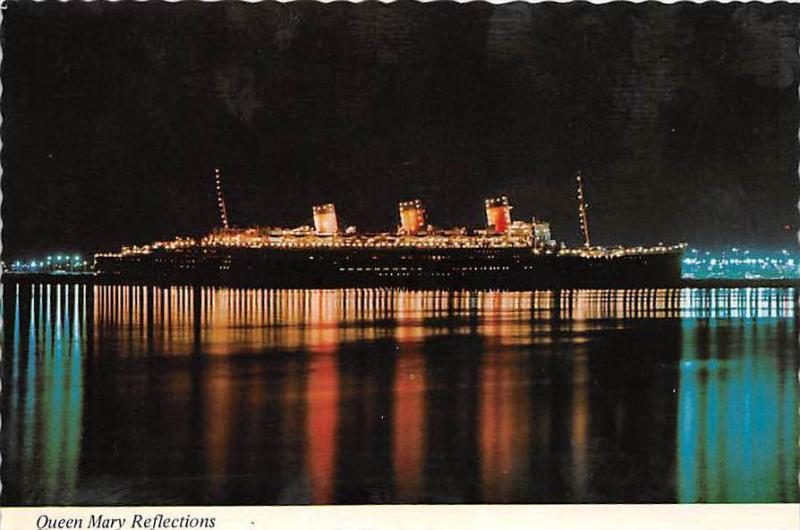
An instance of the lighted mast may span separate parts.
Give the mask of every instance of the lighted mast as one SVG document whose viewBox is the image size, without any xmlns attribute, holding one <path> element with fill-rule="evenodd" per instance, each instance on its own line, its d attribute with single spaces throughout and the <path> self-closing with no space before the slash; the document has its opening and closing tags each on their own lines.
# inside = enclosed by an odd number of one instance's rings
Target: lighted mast
<svg viewBox="0 0 800 530">
<path fill-rule="evenodd" d="M 577 185 L 578 187 L 577 194 L 579 205 L 579 220 L 584 239 L 584 246 L 587 248 L 591 247 L 590 235 L 589 234 L 588 220 L 586 211 L 587 207 L 586 205 L 583 187 L 583 180 L 579 170 L 577 174 Z"/>
<path fill-rule="evenodd" d="M 217 202 L 219 210 L 222 227 L 228 230 L 229 226 L 227 212 L 223 194 L 221 186 L 221 177 L 219 169 L 215 169 L 215 182 L 217 198 Z"/>
</svg>

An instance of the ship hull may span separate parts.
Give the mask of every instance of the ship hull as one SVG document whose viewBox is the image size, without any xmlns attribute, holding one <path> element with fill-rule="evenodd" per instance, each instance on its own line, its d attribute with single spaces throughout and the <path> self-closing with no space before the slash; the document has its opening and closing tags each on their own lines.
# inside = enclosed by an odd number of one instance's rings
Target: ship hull
<svg viewBox="0 0 800 530">
<path fill-rule="evenodd" d="M 298 249 L 259 248 L 192 247 L 175 250 L 158 249 L 150 253 L 113 256 L 98 256 L 95 262 L 96 280 L 102 283 L 181 284 L 289 288 L 388 287 L 454 289 L 526 289 L 572 287 L 669 287 L 679 284 L 682 252 L 675 251 L 595 257 L 576 255 L 537 253 L 528 248 L 444 249 L 373 249 L 329 248 Z"/>
</svg>

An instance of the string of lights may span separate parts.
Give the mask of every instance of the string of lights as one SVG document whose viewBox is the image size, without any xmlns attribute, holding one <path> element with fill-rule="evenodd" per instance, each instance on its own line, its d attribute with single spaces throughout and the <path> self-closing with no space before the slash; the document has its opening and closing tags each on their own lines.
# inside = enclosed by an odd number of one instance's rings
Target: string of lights
<svg viewBox="0 0 800 530">
<path fill-rule="evenodd" d="M 226 205 L 224 199 L 224 195 L 222 190 L 220 170 L 217 168 L 215 171 L 215 182 L 217 198 L 217 202 L 219 210 L 221 223 L 224 229 L 229 228 L 228 218 Z"/>
<path fill-rule="evenodd" d="M 317 234 L 313 227 L 305 226 L 292 229 L 267 227 L 218 229 L 199 240 L 188 238 L 177 238 L 171 241 L 160 241 L 142 246 L 123 247 L 120 253 L 102 254 L 97 256 L 122 256 L 151 253 L 158 250 L 180 250 L 194 247 L 207 248 L 282 248 L 290 249 L 309 248 L 407 248 L 529 248 L 535 253 L 548 253 L 589 258 L 612 258 L 631 255 L 679 252 L 685 249 L 685 245 L 660 245 L 649 247 L 608 247 L 568 248 L 551 245 L 549 240 L 538 241 L 529 224 L 520 222 L 521 228 L 504 234 L 496 234 L 489 231 L 480 230 L 470 234 L 464 229 L 429 232 L 415 235 L 386 233 L 363 234 L 359 233 L 324 235 Z"/>
<path fill-rule="evenodd" d="M 585 200 L 583 186 L 583 179 L 581 173 L 577 172 L 577 193 L 579 213 L 579 218 L 580 226 L 584 239 L 584 245 L 587 249 L 591 247 L 591 242 L 589 232 L 588 220 L 586 211 L 587 207 Z"/>
</svg>

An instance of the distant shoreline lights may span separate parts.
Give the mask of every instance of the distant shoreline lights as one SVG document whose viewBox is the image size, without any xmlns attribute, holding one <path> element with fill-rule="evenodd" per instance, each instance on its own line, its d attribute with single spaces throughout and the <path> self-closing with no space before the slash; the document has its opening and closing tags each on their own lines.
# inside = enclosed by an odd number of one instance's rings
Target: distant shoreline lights
<svg viewBox="0 0 800 530">
<path fill-rule="evenodd" d="M 80 273 L 92 271 L 92 264 L 86 261 L 83 257 L 78 254 L 73 255 L 62 253 L 22 260 L 15 260 L 9 263 L 2 262 L 2 269 L 4 272 L 25 273 Z"/>
<path fill-rule="evenodd" d="M 733 247 L 729 249 L 713 251 L 704 251 L 696 249 L 688 249 L 682 263 L 682 277 L 688 279 L 800 279 L 800 253 L 792 252 L 785 249 L 774 251 L 762 251 L 742 249 Z"/>
</svg>

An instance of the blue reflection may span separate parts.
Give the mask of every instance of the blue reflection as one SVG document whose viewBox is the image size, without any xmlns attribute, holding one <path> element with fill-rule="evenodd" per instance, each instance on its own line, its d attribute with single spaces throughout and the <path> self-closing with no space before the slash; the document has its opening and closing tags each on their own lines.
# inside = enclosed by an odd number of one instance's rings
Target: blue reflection
<svg viewBox="0 0 800 530">
<path fill-rule="evenodd" d="M 753 314 L 730 317 L 731 311 L 718 299 L 703 317 L 690 316 L 683 319 L 683 350 L 680 365 L 677 447 L 678 501 L 683 503 L 698 502 L 794 502 L 799 497 L 794 479 L 798 474 L 797 435 L 797 379 L 791 376 L 797 373 L 796 327 L 793 320 L 758 316 L 759 304 L 753 305 Z M 778 293 L 769 293 L 769 299 L 782 300 Z"/>
<path fill-rule="evenodd" d="M 20 303 L 23 295 L 19 292 L 15 306 L 13 348 L 14 362 L 24 362 L 24 384 L 13 383 L 8 402 L 8 418 L 14 418 L 13 432 L 6 432 L 8 446 L 18 447 L 14 461 L 4 462 L 4 467 L 11 467 L 18 483 L 16 487 L 31 500 L 44 504 L 56 502 L 70 502 L 74 494 L 77 480 L 82 430 L 83 396 L 83 341 L 81 331 L 86 325 L 86 313 L 80 310 L 78 287 L 29 286 L 30 311 L 26 331 L 22 330 Z M 20 344 L 22 333 L 27 333 L 27 345 Z M 23 430 L 20 434 L 15 433 L 18 426 Z M 18 369 L 12 368 L 15 375 Z"/>
</svg>

